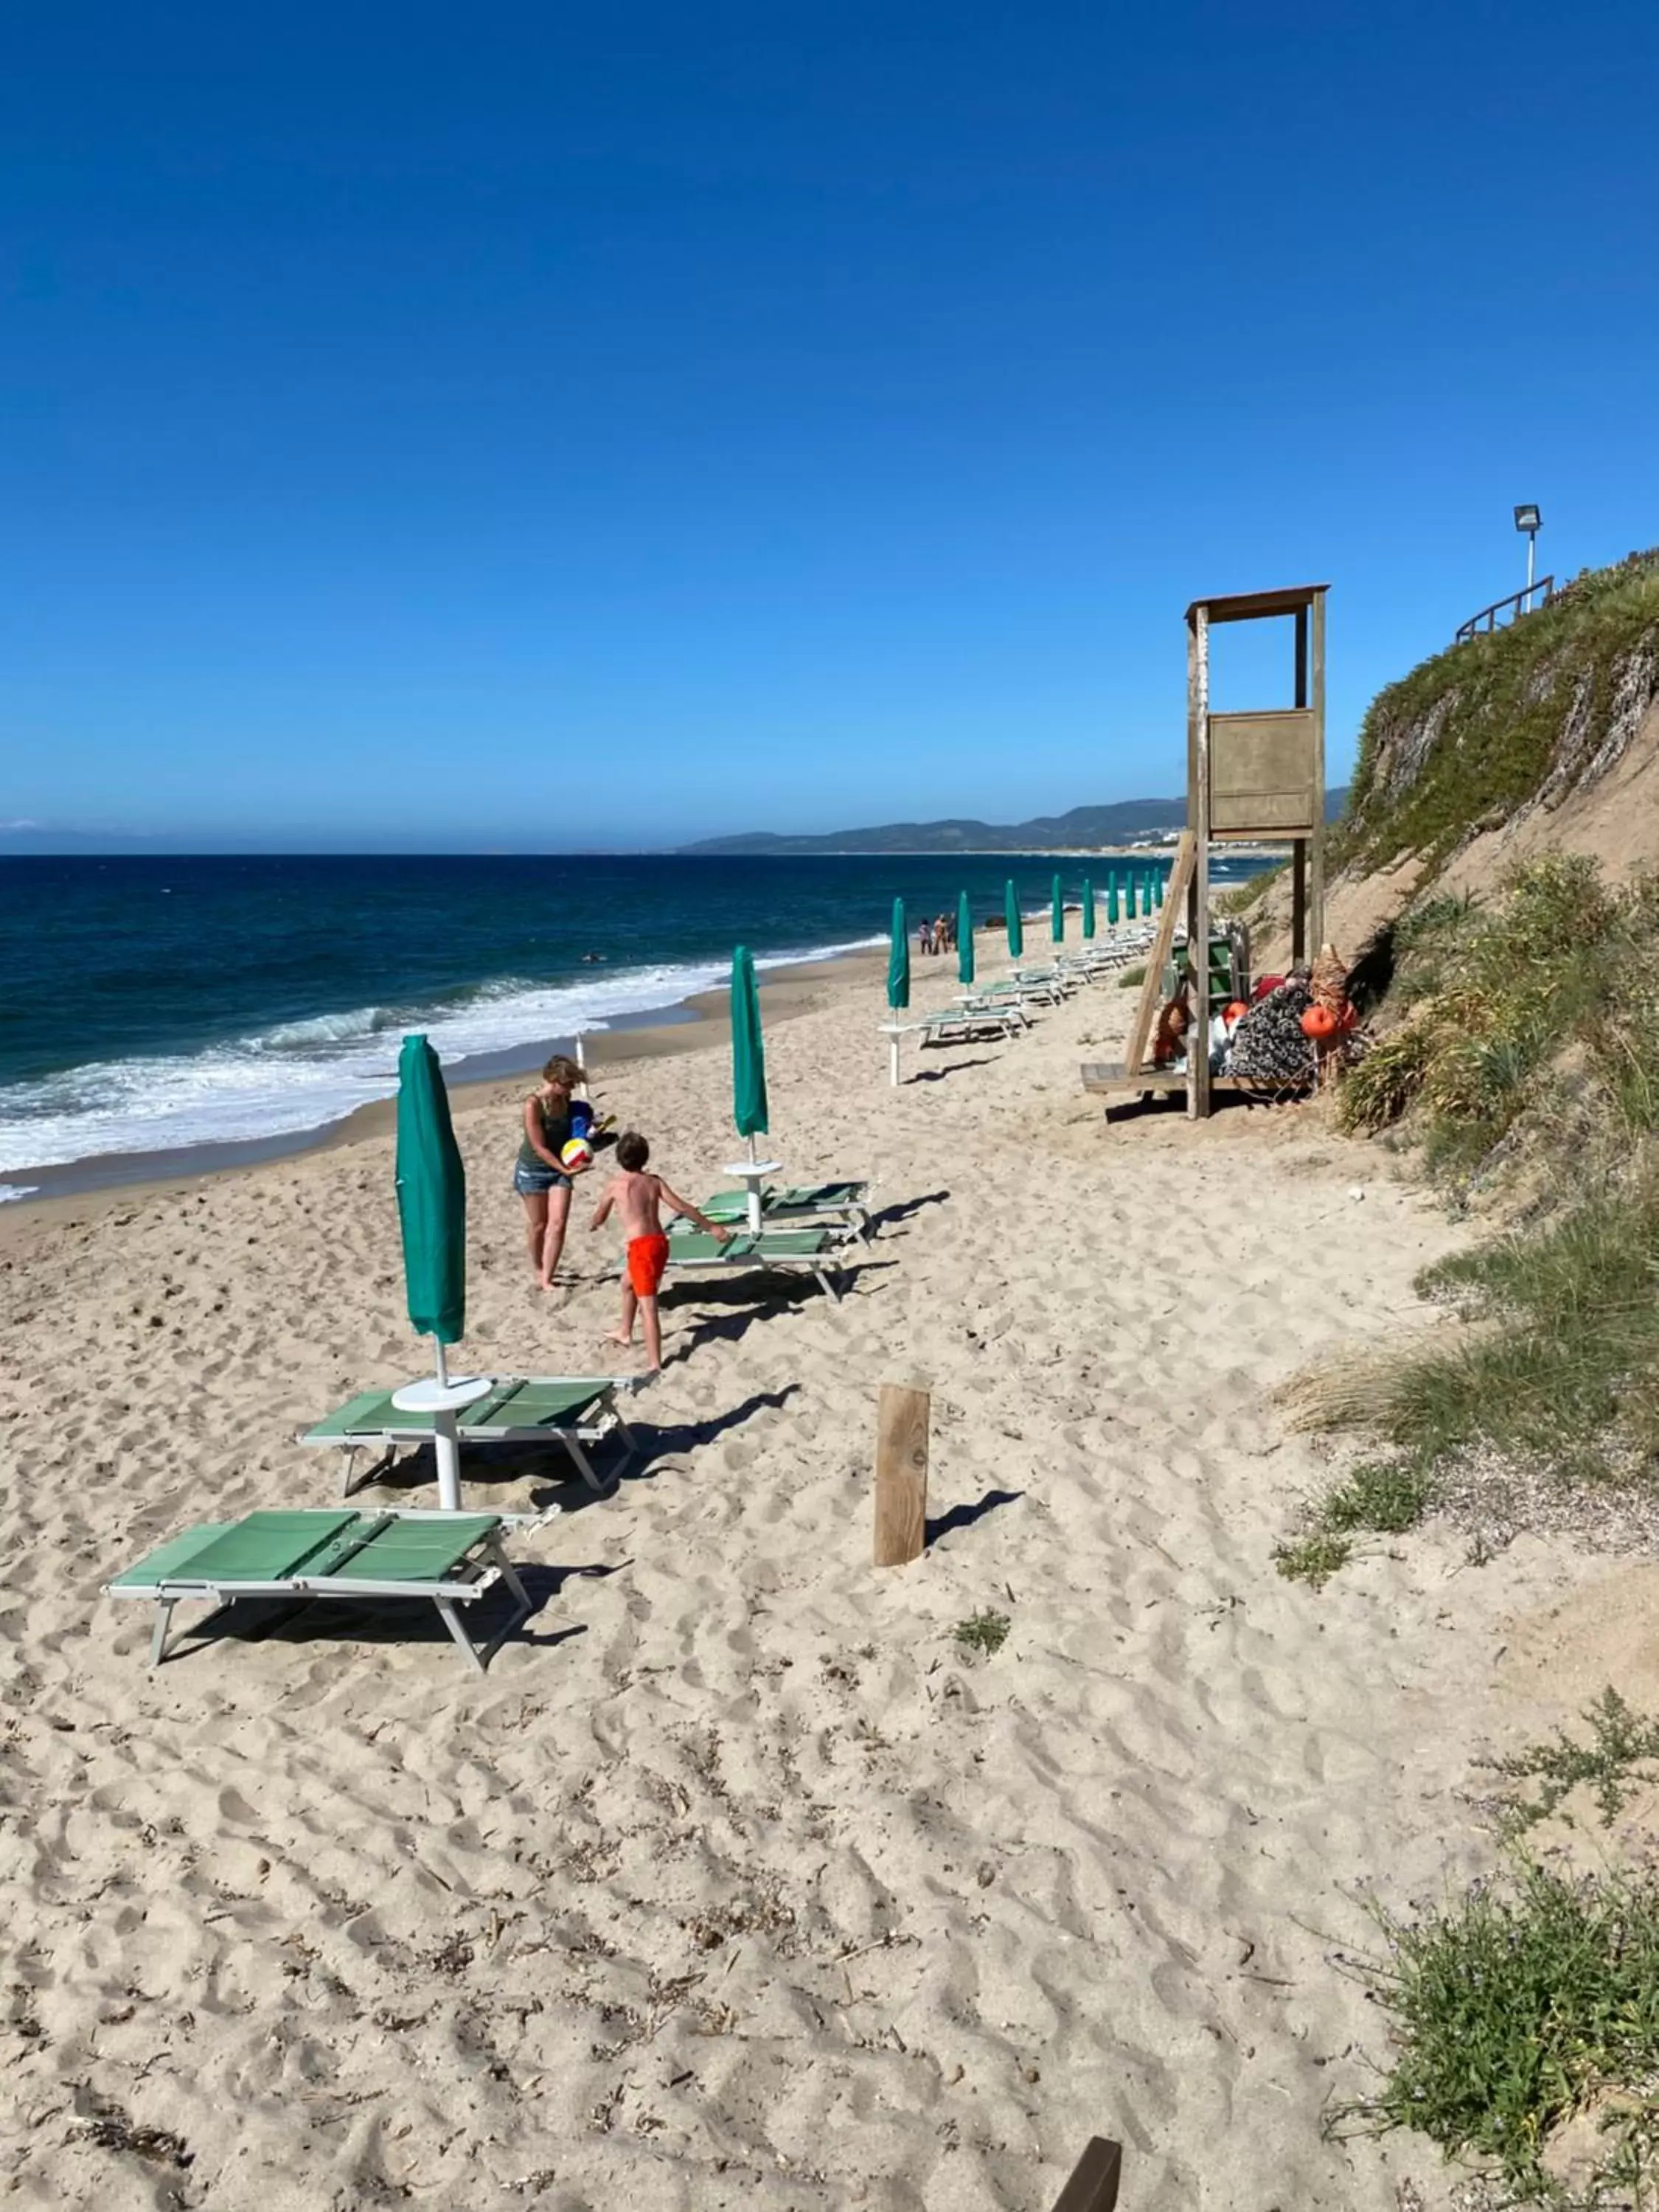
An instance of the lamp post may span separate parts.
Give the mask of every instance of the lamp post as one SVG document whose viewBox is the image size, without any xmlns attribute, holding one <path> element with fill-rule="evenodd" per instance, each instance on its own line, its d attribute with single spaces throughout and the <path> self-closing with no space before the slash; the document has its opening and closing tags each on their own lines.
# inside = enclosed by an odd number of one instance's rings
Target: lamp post
<svg viewBox="0 0 1659 2212">
<path fill-rule="evenodd" d="M 1534 585 L 1535 546 L 1535 538 L 1541 522 L 1540 507 L 1534 503 L 1517 505 L 1513 509 L 1516 529 L 1528 536 L 1527 596 L 1529 602 Z"/>
</svg>

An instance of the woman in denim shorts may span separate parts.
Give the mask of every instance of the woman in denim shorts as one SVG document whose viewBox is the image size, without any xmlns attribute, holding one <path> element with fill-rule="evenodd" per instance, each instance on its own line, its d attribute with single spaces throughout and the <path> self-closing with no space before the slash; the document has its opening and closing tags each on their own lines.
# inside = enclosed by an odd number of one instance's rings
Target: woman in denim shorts
<svg viewBox="0 0 1659 2212">
<path fill-rule="evenodd" d="M 540 1287 L 550 1290 L 562 1249 L 571 1200 L 573 1175 L 586 1171 L 585 1167 L 565 1168 L 559 1156 L 573 1133 L 570 1099 L 582 1079 L 580 1068 L 569 1059 L 556 1055 L 546 1063 L 540 1085 L 524 1102 L 522 1135 L 514 1175 L 514 1187 L 523 1200 L 526 1210 L 528 1255 Z"/>
</svg>

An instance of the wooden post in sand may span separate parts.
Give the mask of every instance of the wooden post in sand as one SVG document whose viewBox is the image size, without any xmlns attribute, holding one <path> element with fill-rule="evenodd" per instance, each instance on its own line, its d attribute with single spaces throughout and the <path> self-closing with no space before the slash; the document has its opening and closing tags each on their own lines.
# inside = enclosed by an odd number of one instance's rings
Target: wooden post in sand
<svg viewBox="0 0 1659 2212">
<path fill-rule="evenodd" d="M 925 1544 L 931 1394 L 927 1390 L 883 1383 L 878 1397 L 873 1561 L 878 1567 L 907 1564 L 921 1555 Z"/>
<path fill-rule="evenodd" d="M 1113 2212 L 1117 2203 L 1121 2161 L 1121 2145 L 1097 2136 L 1092 2138 L 1054 2207 L 1052 2212 Z"/>
</svg>

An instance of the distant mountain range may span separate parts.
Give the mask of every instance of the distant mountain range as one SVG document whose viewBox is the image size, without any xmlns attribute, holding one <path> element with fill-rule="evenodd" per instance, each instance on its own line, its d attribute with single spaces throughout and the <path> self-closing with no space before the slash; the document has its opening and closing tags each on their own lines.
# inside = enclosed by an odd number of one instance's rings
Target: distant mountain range
<svg viewBox="0 0 1659 2212">
<path fill-rule="evenodd" d="M 898 823 L 811 836 L 755 832 L 701 841 L 679 849 L 693 855 L 784 855 L 975 851 L 1043 852 L 1076 848 L 1109 847 L 1180 829 L 1185 824 L 1186 799 L 1148 798 L 1074 809 L 1058 816 L 1036 817 L 1012 825 L 997 825 L 973 819 Z M 1346 787 L 1327 794 L 1327 818 L 1334 820 L 1342 811 L 1347 794 Z"/>
</svg>

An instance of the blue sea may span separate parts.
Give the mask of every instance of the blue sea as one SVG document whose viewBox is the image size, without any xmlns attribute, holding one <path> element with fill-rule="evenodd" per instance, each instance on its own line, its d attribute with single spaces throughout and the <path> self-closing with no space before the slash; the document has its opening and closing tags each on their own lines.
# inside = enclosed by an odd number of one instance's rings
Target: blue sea
<svg viewBox="0 0 1659 2212">
<path fill-rule="evenodd" d="M 1085 866 L 1078 859 L 997 855 L 977 857 L 258 857 L 0 859 L 0 1196 L 29 1196 L 32 1170 L 100 1159 L 298 1139 L 393 1091 L 398 1041 L 411 1028 L 428 1032 L 453 1076 L 537 1062 L 553 1044 L 674 1005 L 725 980 L 734 944 L 745 943 L 763 966 L 830 955 L 884 940 L 896 895 L 913 918 L 951 910 L 965 888 L 977 919 L 1000 914 L 1010 876 L 1028 913 L 1046 915 L 1055 869 L 1069 899 L 1079 897 Z M 1090 865 L 1103 897 L 1109 861 Z"/>
</svg>

